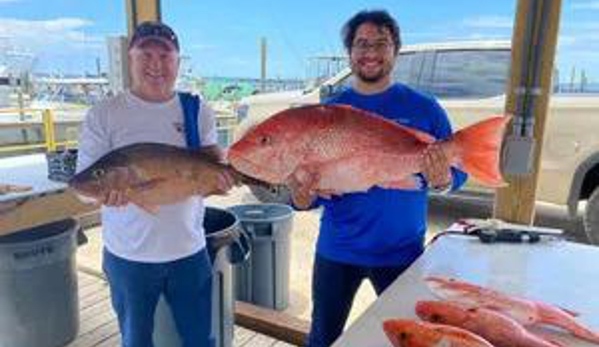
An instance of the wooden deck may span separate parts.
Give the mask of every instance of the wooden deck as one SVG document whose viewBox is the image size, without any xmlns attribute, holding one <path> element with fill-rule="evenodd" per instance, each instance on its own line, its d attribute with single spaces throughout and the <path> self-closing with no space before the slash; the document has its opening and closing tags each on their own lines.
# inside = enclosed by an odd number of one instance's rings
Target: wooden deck
<svg viewBox="0 0 599 347">
<path fill-rule="evenodd" d="M 111 306 L 108 284 L 102 279 L 79 271 L 80 326 L 79 337 L 66 347 L 120 347 L 120 337 L 117 320 Z M 247 329 L 235 326 L 234 335 L 233 347 L 287 347 L 292 345 L 279 341 L 267 336 L 259 334 Z"/>
</svg>

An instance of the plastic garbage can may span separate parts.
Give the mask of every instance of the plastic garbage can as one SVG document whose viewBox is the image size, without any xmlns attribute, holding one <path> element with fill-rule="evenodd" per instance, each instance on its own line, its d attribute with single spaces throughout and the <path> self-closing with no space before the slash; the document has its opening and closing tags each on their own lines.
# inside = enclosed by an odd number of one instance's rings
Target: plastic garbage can
<svg viewBox="0 0 599 347">
<path fill-rule="evenodd" d="M 77 233 L 78 225 L 74 218 L 41 226 L 9 235 L 0 237 L 0 347 L 57 347 L 66 345 L 76 337 L 79 329 L 79 315 L 76 261 Z"/>
<path fill-rule="evenodd" d="M 252 252 L 247 262 L 235 266 L 234 271 L 235 294 L 238 300 L 277 310 L 283 310 L 288 307 L 289 295 L 290 247 L 290 239 L 289 235 L 292 228 L 293 209 L 286 204 L 246 204 L 230 207 L 229 210 L 236 214 L 243 228 L 250 238 Z"/>
<path fill-rule="evenodd" d="M 207 241 L 207 247 L 212 263 L 213 274 L 212 303 L 212 334 L 215 341 L 215 347 L 232 347 L 234 322 L 234 302 L 232 284 L 232 263 L 239 263 L 245 261 L 250 253 L 250 244 L 248 239 L 241 228 L 238 220 L 234 214 L 222 209 L 207 206 L 204 221 L 204 225 Z M 155 327 L 153 336 L 155 347 L 181 347 L 181 342 L 170 309 L 165 299 L 161 296 L 155 314 Z"/>
</svg>

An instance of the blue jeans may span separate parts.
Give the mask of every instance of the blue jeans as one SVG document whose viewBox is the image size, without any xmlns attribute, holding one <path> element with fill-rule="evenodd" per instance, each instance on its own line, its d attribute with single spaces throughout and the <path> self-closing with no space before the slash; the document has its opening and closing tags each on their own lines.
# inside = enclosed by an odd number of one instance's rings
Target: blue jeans
<svg viewBox="0 0 599 347">
<path fill-rule="evenodd" d="M 322 257 L 316 254 L 313 273 L 312 294 L 313 307 L 311 327 L 307 347 L 328 347 L 333 344 L 343 331 L 347 319 L 351 309 L 354 297 L 363 280 L 368 278 L 372 284 L 377 295 L 380 295 L 411 263 L 396 267 L 367 267 L 335 262 Z"/>
<path fill-rule="evenodd" d="M 123 347 L 153 347 L 152 335 L 154 327 L 154 316 L 159 297 L 163 294 L 172 312 L 174 321 L 184 347 L 212 347 L 214 342 L 211 336 L 211 321 L 212 273 L 210 259 L 205 249 L 191 256 L 176 261 L 161 263 L 147 263 L 130 261 L 116 256 L 105 249 L 104 254 L 103 265 L 110 287 L 113 307 L 117 314 L 122 338 Z"/>
</svg>

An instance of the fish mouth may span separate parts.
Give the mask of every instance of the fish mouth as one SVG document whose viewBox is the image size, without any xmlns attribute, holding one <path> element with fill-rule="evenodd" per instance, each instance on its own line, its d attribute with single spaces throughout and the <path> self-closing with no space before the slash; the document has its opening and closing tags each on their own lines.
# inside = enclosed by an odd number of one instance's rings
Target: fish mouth
<svg viewBox="0 0 599 347">
<path fill-rule="evenodd" d="M 265 170 L 265 166 L 256 163 L 247 158 L 240 156 L 233 156 L 229 158 L 231 166 L 240 172 L 248 176 L 262 180 L 272 184 L 279 184 L 278 180 L 276 179 L 275 175 L 269 175 L 267 170 Z"/>
</svg>

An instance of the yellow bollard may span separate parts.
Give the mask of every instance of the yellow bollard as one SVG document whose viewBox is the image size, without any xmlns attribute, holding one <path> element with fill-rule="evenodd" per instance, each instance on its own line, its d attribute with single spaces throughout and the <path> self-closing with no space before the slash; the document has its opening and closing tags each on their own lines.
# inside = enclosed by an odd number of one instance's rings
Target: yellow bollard
<svg viewBox="0 0 599 347">
<path fill-rule="evenodd" d="M 56 142 L 54 124 L 53 115 L 51 109 L 45 109 L 42 114 L 43 118 L 44 128 L 46 147 L 47 152 L 52 152 L 56 151 L 57 145 L 56 147 Z"/>
</svg>

